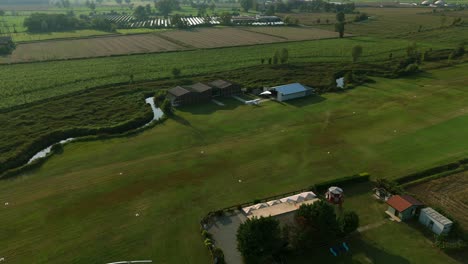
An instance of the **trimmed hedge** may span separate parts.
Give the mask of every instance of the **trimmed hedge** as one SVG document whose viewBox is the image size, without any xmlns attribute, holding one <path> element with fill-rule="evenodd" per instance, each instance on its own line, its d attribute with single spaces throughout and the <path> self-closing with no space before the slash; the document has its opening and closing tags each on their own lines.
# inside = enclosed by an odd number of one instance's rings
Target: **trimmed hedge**
<svg viewBox="0 0 468 264">
<path fill-rule="evenodd" d="M 463 159 L 463 160 L 458 161 L 438 166 L 425 170 L 407 175 L 402 177 L 395 180 L 399 185 L 404 184 L 421 179 L 427 177 L 444 172 L 453 170 L 457 169 L 464 164 L 465 164 L 466 160 L 467 159 Z"/>
<path fill-rule="evenodd" d="M 349 185 L 353 183 L 360 183 L 369 181 L 370 177 L 371 176 L 367 173 L 362 173 L 354 175 L 328 181 L 313 185 L 310 189 L 319 193 L 321 193 L 325 191 L 331 186 L 344 186 Z"/>
</svg>

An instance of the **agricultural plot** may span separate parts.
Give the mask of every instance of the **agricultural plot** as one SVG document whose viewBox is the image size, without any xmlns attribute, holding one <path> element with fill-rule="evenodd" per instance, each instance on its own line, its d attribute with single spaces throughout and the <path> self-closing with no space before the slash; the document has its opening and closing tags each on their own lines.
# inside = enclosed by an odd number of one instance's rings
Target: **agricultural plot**
<svg viewBox="0 0 468 264">
<path fill-rule="evenodd" d="M 347 22 L 345 31 L 354 35 L 360 35 L 386 37 L 411 37 L 411 35 L 421 33 L 417 31 L 423 32 L 445 27 L 451 24 L 454 18 L 459 17 L 464 17 L 468 14 L 468 10 L 453 12 L 443 12 L 446 16 L 445 22 L 441 17 L 442 12 L 432 13 L 432 8 L 419 7 L 411 8 L 390 8 L 368 7 L 359 7 L 358 11 L 368 14 L 369 19 L 361 22 L 353 22 L 355 15 L 346 15 Z M 332 30 L 334 29 L 335 18 L 331 14 L 313 13 L 300 13 L 296 14 L 283 14 L 283 16 L 289 15 L 290 17 L 299 19 L 301 24 Z M 445 33 L 441 30 L 440 34 Z M 329 23 L 326 22 L 328 18 Z"/>
<path fill-rule="evenodd" d="M 183 49 L 185 48 L 173 42 L 168 41 L 153 34 L 144 34 L 140 35 L 115 36 L 84 39 L 64 40 L 48 41 L 33 43 L 27 43 L 19 44 L 13 54 L 6 57 L 0 58 L 0 63 L 28 62 L 33 61 L 62 59 L 96 57 L 103 56 L 127 54 L 171 51 Z"/>
<path fill-rule="evenodd" d="M 155 34 L 150 34 L 119 36 L 107 36 L 85 39 L 61 40 L 19 44 L 13 54 L 5 57 L 0 57 L 0 63 L 12 63 L 63 59 L 96 57 L 116 55 L 183 50 L 189 48 L 212 48 L 232 46 L 238 46 L 271 43 L 298 40 L 310 40 L 324 38 L 336 37 L 336 33 L 318 29 L 280 28 L 269 27 L 265 28 L 262 34 L 262 28 L 250 28 L 259 32 L 254 32 L 237 28 L 201 28 L 189 30 L 181 30 L 167 31 Z M 301 37 L 294 37 L 295 34 L 301 34 Z"/>
<path fill-rule="evenodd" d="M 465 230 L 468 230 L 468 173 L 467 171 L 460 173 L 422 183 L 408 188 L 408 191 L 415 194 L 419 198 L 428 205 L 441 208 L 455 218 L 455 220 L 459 221 L 462 226 Z"/>
<path fill-rule="evenodd" d="M 331 38 L 337 38 L 337 33 L 332 31 L 319 29 L 315 28 L 287 27 L 254 27 L 252 28 L 248 28 L 249 31 L 251 31 L 278 37 L 286 39 L 292 41 L 309 40 Z M 350 34 L 345 34 L 345 36 L 350 36 Z"/>
<path fill-rule="evenodd" d="M 250 32 L 235 28 L 198 28 L 200 29 L 186 30 L 180 30 L 161 33 L 164 37 L 174 40 L 177 43 L 181 42 L 196 48 L 211 48 L 231 46 L 249 45 L 279 42 L 285 41 L 283 38 Z"/>
</svg>

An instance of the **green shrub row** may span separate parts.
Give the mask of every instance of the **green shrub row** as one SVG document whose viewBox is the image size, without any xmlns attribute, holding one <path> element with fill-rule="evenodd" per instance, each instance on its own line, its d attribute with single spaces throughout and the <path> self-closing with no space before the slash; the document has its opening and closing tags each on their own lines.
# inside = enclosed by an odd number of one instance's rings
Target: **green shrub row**
<svg viewBox="0 0 468 264">
<path fill-rule="evenodd" d="M 330 186 L 338 186 L 340 187 L 348 185 L 355 183 L 360 183 L 369 181 L 370 177 L 370 174 L 366 173 L 362 173 L 354 175 L 328 181 L 313 185 L 310 189 L 318 193 L 322 193 L 327 190 Z"/>
<path fill-rule="evenodd" d="M 153 119 L 153 115 L 152 111 L 147 111 L 140 117 L 112 127 L 94 128 L 76 128 L 72 129 L 55 131 L 48 134 L 44 135 L 33 142 L 17 155 L 6 160 L 0 164 L 0 174 L 12 169 L 20 167 L 26 164 L 33 155 L 42 150 L 64 139 L 69 138 L 89 136 L 89 135 L 106 136 L 113 134 L 120 134 L 140 127 L 148 123 Z"/>
<path fill-rule="evenodd" d="M 395 180 L 399 185 L 405 184 L 414 181 L 440 173 L 457 169 L 468 162 L 467 159 L 463 159 L 458 161 L 438 166 L 425 170 L 407 175 L 399 178 Z"/>
</svg>

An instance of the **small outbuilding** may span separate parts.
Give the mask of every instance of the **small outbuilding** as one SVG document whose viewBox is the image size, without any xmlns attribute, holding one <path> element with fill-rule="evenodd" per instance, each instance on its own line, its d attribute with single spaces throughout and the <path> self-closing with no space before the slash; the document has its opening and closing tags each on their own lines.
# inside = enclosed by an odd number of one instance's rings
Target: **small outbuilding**
<svg viewBox="0 0 468 264">
<path fill-rule="evenodd" d="M 281 102 L 297 98 L 305 97 L 311 95 L 314 91 L 315 90 L 311 88 L 306 86 L 299 83 L 291 83 L 293 84 L 289 84 L 270 88 L 268 90 L 276 92 L 277 96 L 277 100 Z"/>
<path fill-rule="evenodd" d="M 389 206 L 386 212 L 389 215 L 393 218 L 396 218 L 403 221 L 413 218 L 418 212 L 418 211 L 423 204 L 419 201 L 411 196 L 407 195 L 393 195 L 386 201 Z"/>
<path fill-rule="evenodd" d="M 453 222 L 449 219 L 433 209 L 434 208 L 427 207 L 422 209 L 421 210 L 419 217 L 419 222 L 430 229 L 436 234 L 438 235 L 443 234 L 447 234 L 450 230 L 453 224 Z"/>
</svg>

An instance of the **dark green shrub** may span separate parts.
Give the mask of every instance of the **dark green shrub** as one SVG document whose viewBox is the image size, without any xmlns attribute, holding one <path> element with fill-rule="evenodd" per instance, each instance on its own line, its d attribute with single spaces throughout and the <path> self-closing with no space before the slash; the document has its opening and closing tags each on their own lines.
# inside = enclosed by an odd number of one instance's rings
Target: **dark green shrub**
<svg viewBox="0 0 468 264">
<path fill-rule="evenodd" d="M 460 167 L 460 163 L 456 162 L 447 164 L 435 167 L 419 172 L 414 173 L 409 175 L 398 178 L 396 181 L 398 184 L 402 184 L 417 180 L 426 177 L 436 174 L 456 169 Z"/>
<path fill-rule="evenodd" d="M 355 183 L 360 183 L 364 182 L 369 181 L 370 175 L 367 173 L 363 173 L 363 175 L 354 175 L 336 179 L 324 182 L 314 185 L 315 186 L 310 188 L 313 189 L 320 193 L 325 191 L 331 186 L 344 186 L 349 185 Z"/>
</svg>

